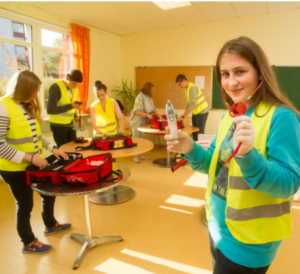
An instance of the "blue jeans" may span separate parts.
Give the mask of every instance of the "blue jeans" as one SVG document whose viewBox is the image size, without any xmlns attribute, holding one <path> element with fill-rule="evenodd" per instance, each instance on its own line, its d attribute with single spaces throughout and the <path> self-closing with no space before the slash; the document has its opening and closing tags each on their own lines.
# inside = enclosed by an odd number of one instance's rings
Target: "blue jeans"
<svg viewBox="0 0 300 274">
<path fill-rule="evenodd" d="M 198 139 L 198 134 L 204 134 L 204 131 L 207 119 L 209 113 L 206 113 L 202 114 L 200 113 L 196 115 L 192 115 L 192 125 L 199 128 L 199 131 L 195 132 L 192 133 L 193 137 L 193 138 L 196 142 Z"/>
<path fill-rule="evenodd" d="M 213 268 L 213 274 L 265 274 L 267 271 L 270 265 L 264 267 L 256 268 L 252 268 L 240 265 L 228 259 L 219 249 L 212 239 L 210 235 L 209 234 L 210 243 L 210 247 L 212 256 Z"/>
</svg>

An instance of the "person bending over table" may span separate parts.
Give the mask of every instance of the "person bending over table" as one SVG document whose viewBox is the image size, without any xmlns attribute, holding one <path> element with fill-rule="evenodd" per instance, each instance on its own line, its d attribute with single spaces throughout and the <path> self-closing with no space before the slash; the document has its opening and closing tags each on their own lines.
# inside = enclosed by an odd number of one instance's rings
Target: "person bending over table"
<svg viewBox="0 0 300 274">
<path fill-rule="evenodd" d="M 58 158 L 68 159 L 67 155 L 59 150 L 42 136 L 39 123 L 43 122 L 38 95 L 42 84 L 39 78 L 32 72 L 28 70 L 23 70 L 15 73 L 9 82 L 6 91 L 6 95 L 0 98 L 0 115 L 1 119 L 0 144 L 0 174 L 5 182 L 9 185 L 12 195 L 14 196 L 17 207 L 16 216 L 16 223 L 18 233 L 24 246 L 22 252 L 27 253 L 42 254 L 51 250 L 52 246 L 40 242 L 33 233 L 30 223 L 30 216 L 33 206 L 33 191 L 30 186 L 26 182 L 25 168 L 31 164 L 41 168 L 47 166 L 48 162 L 42 158 L 42 147 L 49 150 Z M 72 224 L 59 224 L 54 217 L 54 207 L 55 197 L 40 195 L 42 199 L 42 217 L 46 227 L 44 235 L 48 236 L 54 233 L 64 231 L 70 228 Z"/>
<path fill-rule="evenodd" d="M 91 124 L 94 130 L 94 136 L 99 135 L 116 135 L 119 131 L 119 133 L 124 134 L 124 119 L 119 106 L 116 101 L 107 97 L 107 88 L 102 82 L 97 80 L 94 87 L 93 87 L 95 95 L 98 99 L 91 105 Z M 119 121 L 119 130 L 117 127 L 117 123 L 116 116 Z"/>
<path fill-rule="evenodd" d="M 179 74 L 175 81 L 180 87 L 185 89 L 185 93 L 187 98 L 188 106 L 183 115 L 176 120 L 178 121 L 182 121 L 188 116 L 191 111 L 192 113 L 192 125 L 199 128 L 199 131 L 192 133 L 194 141 L 198 141 L 198 134 L 204 134 L 205 127 L 209 112 L 208 104 L 203 94 L 198 86 L 188 81 L 185 75 Z"/>
<path fill-rule="evenodd" d="M 154 90 L 154 86 L 151 82 L 147 82 L 142 88 L 140 93 L 136 96 L 134 107 L 132 111 L 130 120 L 130 124 L 132 128 L 132 136 L 135 137 L 139 138 L 143 138 L 143 132 L 139 131 L 138 127 L 146 125 L 149 120 L 153 118 L 153 114 L 160 118 L 161 120 L 161 116 L 157 113 L 152 99 L 152 95 Z M 140 163 L 140 159 L 145 160 L 149 160 L 150 158 L 143 155 L 144 154 L 140 154 L 138 155 L 134 155 L 132 160 L 136 163 Z"/>
<path fill-rule="evenodd" d="M 276 78 L 265 54 L 259 45 L 249 38 L 245 37 L 239 37 L 224 44 L 217 57 L 216 68 L 217 81 L 221 86 L 225 102 L 229 105 L 229 111 L 223 116 L 219 126 L 216 139 L 211 143 L 209 151 L 198 145 L 186 134 L 179 132 L 179 140 L 173 140 L 172 135 L 166 135 L 167 149 L 176 152 L 180 152 L 184 158 L 188 160 L 193 169 L 209 175 L 209 179 L 205 199 L 214 274 L 266 273 L 275 256 L 283 239 L 290 236 L 292 227 L 291 210 L 293 195 L 298 191 L 300 183 L 300 164 L 299 160 L 300 150 L 300 123 L 299 112 L 279 89 Z M 238 111 L 232 113 L 231 106 Z M 236 154 L 232 157 L 234 149 Z"/>
<path fill-rule="evenodd" d="M 49 90 L 49 99 L 47 107 L 47 112 L 49 115 L 49 121 L 51 130 L 53 134 L 54 139 L 58 147 L 62 146 L 62 145 L 75 140 L 76 138 L 76 132 L 74 129 L 74 121 L 79 122 L 83 125 L 83 119 L 79 120 L 79 118 L 76 114 L 76 109 L 80 109 L 80 104 L 76 101 L 77 95 L 77 87 L 83 80 L 82 72 L 77 69 L 72 69 L 67 73 L 66 78 L 58 81 L 52 85 Z"/>
</svg>

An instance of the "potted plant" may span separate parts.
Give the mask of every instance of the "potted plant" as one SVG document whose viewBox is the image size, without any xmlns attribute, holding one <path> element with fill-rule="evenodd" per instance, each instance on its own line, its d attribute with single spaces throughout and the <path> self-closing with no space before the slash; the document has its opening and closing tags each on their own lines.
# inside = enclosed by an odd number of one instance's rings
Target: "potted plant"
<svg viewBox="0 0 300 274">
<path fill-rule="evenodd" d="M 130 86 L 127 85 L 127 80 L 125 81 L 124 82 L 122 78 L 122 87 L 115 87 L 117 88 L 111 91 L 114 92 L 118 92 L 117 97 L 118 95 L 121 99 L 121 101 L 124 105 L 124 111 L 126 116 L 130 116 L 130 113 L 133 108 L 135 101 L 136 94 L 137 90 L 132 89 L 132 81 L 130 81 Z"/>
</svg>

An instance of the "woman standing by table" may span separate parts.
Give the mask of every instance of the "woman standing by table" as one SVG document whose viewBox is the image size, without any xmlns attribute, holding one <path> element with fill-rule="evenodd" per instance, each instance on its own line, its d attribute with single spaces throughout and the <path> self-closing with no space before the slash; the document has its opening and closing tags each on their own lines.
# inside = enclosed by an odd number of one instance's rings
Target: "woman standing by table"
<svg viewBox="0 0 300 274">
<path fill-rule="evenodd" d="M 68 159 L 67 155 L 59 150 L 42 136 L 39 122 L 43 122 L 38 95 L 42 84 L 39 78 L 32 72 L 28 70 L 23 70 L 16 72 L 8 84 L 6 91 L 7 95 L 0 98 L 0 114 L 1 120 L 0 129 L 0 174 L 4 180 L 9 186 L 17 204 L 16 220 L 18 233 L 24 245 L 22 252 L 27 253 L 42 254 L 51 250 L 52 246 L 40 242 L 33 233 L 30 223 L 30 216 L 33 206 L 33 192 L 30 185 L 27 185 L 26 181 L 25 168 L 31 164 L 41 168 L 47 166 L 48 162 L 42 158 L 42 147 L 49 150 L 58 158 Z M 44 232 L 45 236 L 69 229 L 72 224 L 59 224 L 54 217 L 54 207 L 55 197 L 40 195 L 42 199 L 42 217 L 46 228 Z"/>
<path fill-rule="evenodd" d="M 147 82 L 142 88 L 141 91 L 135 100 L 134 108 L 132 111 L 130 120 L 130 124 L 132 128 L 132 136 L 135 137 L 139 138 L 143 138 L 143 132 L 139 131 L 138 132 L 138 127 L 146 125 L 149 120 L 153 118 L 153 114 L 160 118 L 161 120 L 161 116 L 157 113 L 152 99 L 152 95 L 154 90 L 154 86 L 151 82 Z M 143 155 L 144 154 L 140 154 L 138 155 L 134 155 L 132 160 L 136 163 L 140 163 L 139 159 L 145 160 L 149 160 L 150 158 Z"/>
<path fill-rule="evenodd" d="M 94 87 L 93 87 L 95 95 L 98 99 L 91 106 L 91 124 L 94 130 L 94 135 L 100 135 L 104 134 L 109 135 L 116 135 L 118 132 L 122 134 L 124 133 L 124 119 L 118 104 L 114 99 L 107 98 L 107 88 L 102 82 L 97 80 Z M 119 121 L 119 129 L 118 131 L 116 116 Z"/>
</svg>

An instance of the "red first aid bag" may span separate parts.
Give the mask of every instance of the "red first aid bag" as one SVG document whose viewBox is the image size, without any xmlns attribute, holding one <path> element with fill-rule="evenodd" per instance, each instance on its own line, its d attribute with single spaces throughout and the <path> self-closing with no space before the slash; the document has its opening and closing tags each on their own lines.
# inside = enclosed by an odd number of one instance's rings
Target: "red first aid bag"
<svg viewBox="0 0 300 274">
<path fill-rule="evenodd" d="M 100 137 L 94 137 L 89 146 L 79 146 L 75 148 L 76 151 L 87 150 L 111 150 L 116 149 L 131 148 L 137 146 L 137 144 L 132 142 L 132 138 L 126 136 L 120 135 L 112 135 L 114 136 Z"/>
<path fill-rule="evenodd" d="M 104 178 L 112 172 L 112 156 L 109 152 L 105 154 L 98 155 L 92 156 L 88 156 L 87 158 L 81 159 L 77 162 L 69 165 L 65 167 L 60 176 L 65 179 L 69 184 L 74 184 L 81 183 L 90 184 L 103 181 Z"/>
<path fill-rule="evenodd" d="M 29 185 L 35 183 L 46 183 L 59 184 L 63 183 L 64 179 L 60 175 L 64 167 L 75 163 L 79 161 L 83 157 L 82 154 L 78 153 L 65 153 L 69 156 L 69 160 L 62 160 L 64 159 L 59 160 L 53 155 L 50 156 L 44 159 L 48 161 L 49 165 L 49 166 L 46 167 L 41 169 L 35 165 L 31 165 L 27 167 L 25 171 L 27 179 L 27 184 Z"/>
<path fill-rule="evenodd" d="M 41 169 L 33 165 L 27 167 L 25 171 L 27 179 L 27 184 L 36 184 L 47 187 L 51 187 L 51 185 L 60 185 L 66 187 L 66 184 L 71 186 L 75 184 L 79 186 L 83 184 L 92 184 L 98 182 L 111 182 L 115 180 L 121 180 L 123 175 L 121 171 L 112 171 L 112 155 L 109 153 L 98 155 L 90 156 L 86 158 L 82 158 L 82 154 L 76 153 L 67 153 L 69 157 L 69 160 L 57 160 L 53 154 L 45 159 L 49 162 L 49 166 Z M 112 173 L 119 175 L 117 179 L 105 180 L 105 177 Z"/>
<path fill-rule="evenodd" d="M 165 120 L 158 120 L 155 122 L 153 122 L 152 127 L 154 129 L 165 130 L 165 129 L 168 125 L 168 122 Z M 177 125 L 178 129 L 184 128 L 183 127 L 182 121 L 177 121 Z"/>
</svg>

